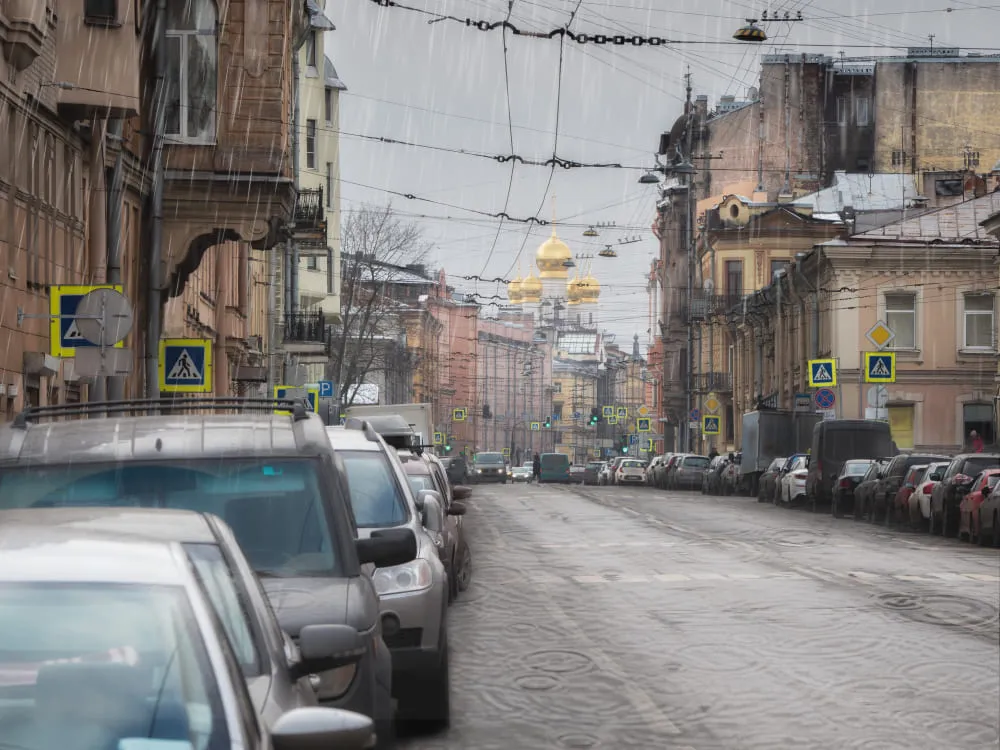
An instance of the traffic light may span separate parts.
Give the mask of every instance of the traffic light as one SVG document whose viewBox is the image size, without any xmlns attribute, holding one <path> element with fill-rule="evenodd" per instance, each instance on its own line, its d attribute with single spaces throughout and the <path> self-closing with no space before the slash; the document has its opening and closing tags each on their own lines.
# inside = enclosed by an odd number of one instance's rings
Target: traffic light
<svg viewBox="0 0 1000 750">
<path fill-rule="evenodd" d="M 446 442 L 444 446 L 444 451 L 449 454 L 452 450 L 452 446 L 450 442 Z"/>
<path fill-rule="evenodd" d="M 589 423 L 590 426 L 595 426 L 599 424 L 601 417 L 600 409 L 597 407 L 592 407 Z"/>
<path fill-rule="evenodd" d="M 551 418 L 547 417 L 544 423 L 544 427 L 547 428 L 551 428 Z"/>
</svg>

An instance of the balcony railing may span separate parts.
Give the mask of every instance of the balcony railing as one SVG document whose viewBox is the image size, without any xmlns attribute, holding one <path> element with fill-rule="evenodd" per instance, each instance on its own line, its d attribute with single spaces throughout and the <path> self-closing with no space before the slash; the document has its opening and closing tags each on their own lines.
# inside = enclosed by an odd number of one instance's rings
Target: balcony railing
<svg viewBox="0 0 1000 750">
<path fill-rule="evenodd" d="M 684 305 L 682 313 L 686 320 L 705 320 L 718 315 L 722 315 L 738 305 L 742 301 L 742 296 L 738 294 L 730 294 L 718 295 L 696 292 L 688 304 Z"/>
<path fill-rule="evenodd" d="M 327 244 L 327 227 L 323 187 L 317 188 L 303 188 L 298 191 L 293 214 L 294 224 L 294 238 L 300 244 L 315 244 L 324 252 Z"/>
<path fill-rule="evenodd" d="M 694 376 L 694 385 L 696 392 L 703 393 L 715 392 L 720 393 L 727 393 L 732 392 L 732 374 L 725 372 L 709 372 L 705 373 L 699 373 Z"/>
<path fill-rule="evenodd" d="M 327 322 L 324 315 L 320 310 L 316 312 L 302 312 L 286 314 L 283 323 L 283 334 L 285 342 L 312 343 L 325 343 L 327 339 Z"/>
</svg>

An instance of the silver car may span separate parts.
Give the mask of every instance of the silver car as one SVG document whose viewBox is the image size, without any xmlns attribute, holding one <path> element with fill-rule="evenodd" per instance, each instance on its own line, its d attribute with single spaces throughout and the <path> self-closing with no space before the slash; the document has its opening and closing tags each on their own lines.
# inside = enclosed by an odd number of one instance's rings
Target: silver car
<svg viewBox="0 0 1000 750">
<path fill-rule="evenodd" d="M 399 718 L 447 725 L 450 721 L 450 691 L 447 622 L 448 577 L 438 549 L 446 523 L 443 505 L 433 492 L 412 493 L 395 449 L 389 446 L 366 420 L 350 419 L 344 427 L 326 427 L 328 437 L 339 459 L 345 466 L 356 523 L 362 537 L 394 529 L 411 529 L 417 540 L 417 558 L 404 564 L 374 569 L 373 578 L 379 596 L 383 637 L 392 655 L 393 689 Z"/>
<path fill-rule="evenodd" d="M 158 415 L 148 402 L 73 404 L 29 409 L 0 430 L 0 508 L 91 507 L 158 507 L 208 512 L 226 520 L 262 583 L 283 630 L 295 640 L 306 625 L 345 624 L 355 629 L 367 643 L 366 653 L 349 682 L 341 669 L 320 674 L 317 692 L 321 705 L 354 710 L 376 719 L 380 744 L 391 742 L 394 721 L 391 658 L 381 638 L 378 595 L 364 564 L 395 565 L 414 558 L 417 543 L 410 531 L 396 532 L 382 537 L 358 539 L 342 464 L 338 462 L 319 417 L 308 414 L 300 404 L 268 400 L 253 402 L 196 398 L 176 400 L 169 415 Z M 103 419 L 65 419 L 82 413 L 105 415 Z M 184 408 L 203 412 L 185 415 Z"/>
<path fill-rule="evenodd" d="M 226 635 L 188 552 L 179 543 L 135 537 L 79 525 L 32 523 L 26 518 L 17 523 L 0 523 L 0 630 L 5 636 L 0 663 L 0 705 L 4 706 L 3 746 L 82 750 L 98 747 L 154 748 L 166 744 L 178 749 L 213 748 L 288 750 L 324 746 L 360 750 L 372 740 L 371 719 L 340 710 L 311 707 L 294 708 L 271 721 L 261 721 L 241 671 L 240 659 Z M 343 650 L 363 650 L 361 639 L 347 627 L 321 626 L 306 632 L 301 650 L 310 661 L 337 658 Z"/>
</svg>

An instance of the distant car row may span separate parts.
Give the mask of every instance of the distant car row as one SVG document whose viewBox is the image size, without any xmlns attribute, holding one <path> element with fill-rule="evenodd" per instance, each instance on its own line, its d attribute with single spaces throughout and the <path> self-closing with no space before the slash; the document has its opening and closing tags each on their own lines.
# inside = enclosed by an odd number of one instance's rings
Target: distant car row
<svg viewBox="0 0 1000 750">
<path fill-rule="evenodd" d="M 171 403 L 142 402 L 35 407 L 0 429 L 0 628 L 7 636 L 0 658 L 0 724 L 15 746 L 155 750 L 149 739 L 171 740 L 173 750 L 253 747 L 281 749 L 391 747 L 395 717 L 441 726 L 451 721 L 447 608 L 470 584 L 473 558 L 464 531 L 465 500 L 472 489 L 449 482 L 443 462 L 416 447 L 411 428 L 396 415 L 373 416 L 328 429 L 299 403 L 281 402 L 288 412 L 274 413 L 276 403 L 195 398 Z M 71 419 L 86 414 L 100 414 L 104 419 Z"/>
</svg>

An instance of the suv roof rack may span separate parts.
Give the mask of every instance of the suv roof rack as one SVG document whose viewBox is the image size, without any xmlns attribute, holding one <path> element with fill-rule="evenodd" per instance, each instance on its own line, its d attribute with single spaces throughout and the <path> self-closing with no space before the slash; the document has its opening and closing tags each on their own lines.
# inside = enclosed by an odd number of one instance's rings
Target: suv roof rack
<svg viewBox="0 0 1000 750">
<path fill-rule="evenodd" d="M 171 412 L 197 410 L 224 411 L 228 410 L 269 412 L 281 409 L 291 411 L 294 422 L 308 419 L 305 401 L 296 399 L 241 398 L 235 397 L 195 397 L 191 398 L 167 398 L 93 402 L 30 407 L 19 413 L 12 422 L 12 427 L 25 429 L 28 424 L 55 417 L 124 414 L 131 416 L 141 416 L 155 414 L 165 410 Z"/>
<path fill-rule="evenodd" d="M 347 429 L 362 431 L 369 442 L 378 442 L 378 434 L 369 422 L 359 417 L 349 417 L 345 419 L 344 428 Z"/>
</svg>

